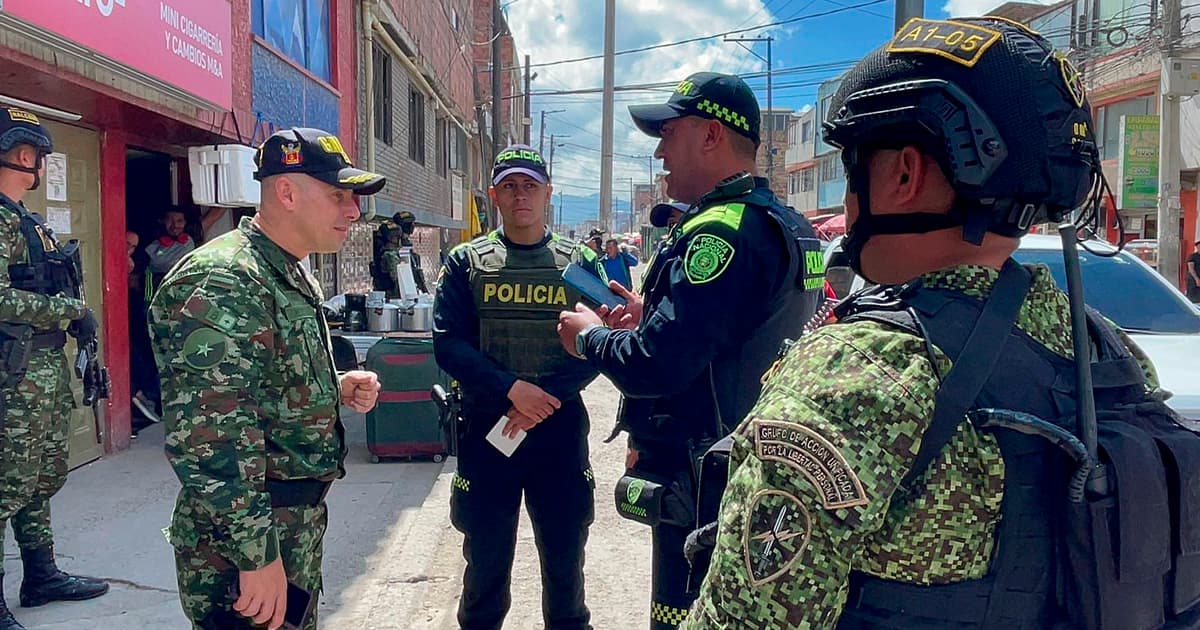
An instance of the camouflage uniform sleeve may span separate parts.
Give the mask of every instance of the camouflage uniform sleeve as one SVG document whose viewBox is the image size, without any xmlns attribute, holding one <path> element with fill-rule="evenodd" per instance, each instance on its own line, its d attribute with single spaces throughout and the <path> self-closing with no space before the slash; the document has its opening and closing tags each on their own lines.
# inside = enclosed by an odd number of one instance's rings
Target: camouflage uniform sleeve
<svg viewBox="0 0 1200 630">
<path fill-rule="evenodd" d="M 240 570 L 258 569 L 278 558 L 278 538 L 273 526 L 269 494 L 265 490 L 266 459 L 265 420 L 260 404 L 265 394 L 260 384 L 271 379 L 271 359 L 276 342 L 274 317 L 267 309 L 272 299 L 270 290 L 247 275 L 216 271 L 205 274 L 178 276 L 161 288 L 151 305 L 151 332 L 163 384 L 163 419 L 166 429 L 165 452 L 184 489 L 180 499 L 200 522 L 211 523 L 217 551 Z"/>
<path fill-rule="evenodd" d="M 1114 328 L 1130 352 L 1140 365 L 1147 379 L 1147 387 L 1149 391 L 1153 393 L 1162 391 L 1160 381 L 1155 367 L 1152 361 L 1149 357 L 1126 332 L 1114 325 Z"/>
<path fill-rule="evenodd" d="M 37 328 L 58 330 L 64 328 L 67 322 L 83 317 L 85 307 L 82 301 L 62 296 L 48 296 L 13 288 L 8 268 L 10 264 L 17 262 L 17 248 L 22 238 L 20 231 L 20 219 L 16 214 L 5 208 L 0 208 L 0 321 L 31 325 Z"/>
<path fill-rule="evenodd" d="M 698 599 L 681 629 L 834 628 L 846 602 L 850 570 L 860 562 L 866 540 L 881 529 L 898 484 L 907 473 L 931 417 L 937 381 L 919 338 L 867 323 L 826 326 L 788 354 L 768 382 L 757 405 L 736 432 L 730 475 L 720 511 L 717 544 Z"/>
</svg>

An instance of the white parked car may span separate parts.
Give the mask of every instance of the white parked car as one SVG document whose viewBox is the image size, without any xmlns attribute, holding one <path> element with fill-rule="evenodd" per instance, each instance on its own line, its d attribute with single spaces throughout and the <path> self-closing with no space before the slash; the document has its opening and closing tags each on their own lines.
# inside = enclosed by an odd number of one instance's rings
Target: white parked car
<svg viewBox="0 0 1200 630">
<path fill-rule="evenodd" d="M 1163 388 L 1174 393 L 1168 404 L 1187 417 L 1200 420 L 1200 310 L 1179 291 L 1138 257 L 1126 251 L 1109 258 L 1092 254 L 1081 247 L 1079 251 L 1085 301 L 1127 332 L 1153 361 Z M 1057 236 L 1029 235 L 1023 238 L 1014 257 L 1020 263 L 1046 265 L 1060 287 L 1066 289 L 1061 239 Z M 827 279 L 840 297 L 866 286 L 865 281 L 848 268 L 838 238 L 825 252 Z M 1095 251 L 1113 251 L 1112 244 L 1091 240 L 1087 246 Z"/>
</svg>

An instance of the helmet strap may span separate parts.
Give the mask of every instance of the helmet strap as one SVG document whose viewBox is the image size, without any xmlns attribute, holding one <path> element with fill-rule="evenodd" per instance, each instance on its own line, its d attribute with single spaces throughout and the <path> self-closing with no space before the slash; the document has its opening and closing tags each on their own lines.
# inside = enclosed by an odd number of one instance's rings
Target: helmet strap
<svg viewBox="0 0 1200 630">
<path fill-rule="evenodd" d="M 25 173 L 31 174 L 35 177 L 32 184 L 27 190 L 37 190 L 40 186 L 40 169 L 41 163 L 46 154 L 39 150 L 35 162 L 35 166 L 29 167 L 4 160 L 0 160 L 0 168 L 6 168 Z"/>
</svg>

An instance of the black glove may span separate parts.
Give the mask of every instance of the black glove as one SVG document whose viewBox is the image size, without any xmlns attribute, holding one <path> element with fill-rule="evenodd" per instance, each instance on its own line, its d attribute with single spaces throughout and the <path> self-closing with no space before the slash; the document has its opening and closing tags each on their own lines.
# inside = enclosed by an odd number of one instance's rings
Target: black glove
<svg viewBox="0 0 1200 630">
<path fill-rule="evenodd" d="M 91 309 L 85 307 L 85 312 L 82 317 L 72 322 L 68 328 L 68 332 L 76 339 L 90 339 L 95 338 L 98 328 L 98 323 Z"/>
</svg>

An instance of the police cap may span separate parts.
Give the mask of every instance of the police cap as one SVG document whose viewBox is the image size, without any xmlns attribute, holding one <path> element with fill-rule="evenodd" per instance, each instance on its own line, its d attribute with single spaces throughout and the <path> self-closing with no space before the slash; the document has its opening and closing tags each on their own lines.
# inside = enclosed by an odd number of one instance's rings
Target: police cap
<svg viewBox="0 0 1200 630">
<path fill-rule="evenodd" d="M 280 174 L 304 174 L 336 187 L 349 190 L 359 195 L 372 195 L 380 191 L 386 184 L 385 176 L 355 168 L 337 136 L 319 129 L 305 128 L 294 128 L 276 132 L 261 145 L 255 159 L 257 170 L 254 176 L 257 180 Z"/>
<path fill-rule="evenodd" d="M 1045 38 L 1026 27 L 1002 18 L 983 17 L 940 20 L 914 18 L 899 30 L 890 42 L 870 53 L 847 73 L 834 97 L 823 127 L 825 141 L 842 149 L 852 190 L 855 186 L 854 164 L 872 150 L 916 145 L 937 160 L 960 199 L 976 211 L 990 215 L 984 229 L 1011 236 L 1022 234 L 1033 223 L 1059 220 L 1086 200 L 1100 171 L 1090 108 L 1077 71 Z"/>
<path fill-rule="evenodd" d="M 53 152 L 53 143 L 49 132 L 34 113 L 14 107 L 0 107 L 0 153 L 5 153 L 19 145 L 31 145 L 44 154 Z"/>
<path fill-rule="evenodd" d="M 694 116 L 717 120 L 737 133 L 751 139 L 757 147 L 760 141 L 760 108 L 754 93 L 744 81 L 737 76 L 710 72 L 699 72 L 692 75 L 677 85 L 674 92 L 665 104 L 633 105 L 629 107 L 630 114 L 639 129 L 653 137 L 660 137 L 663 124 L 669 120 L 687 116 Z"/>
</svg>

